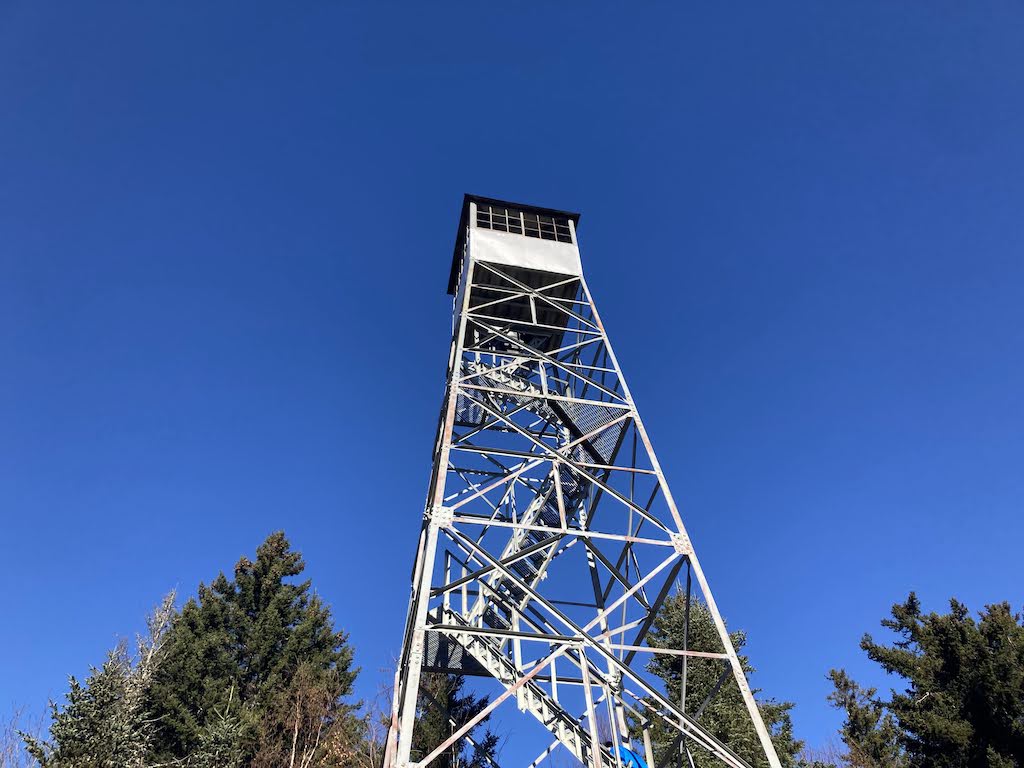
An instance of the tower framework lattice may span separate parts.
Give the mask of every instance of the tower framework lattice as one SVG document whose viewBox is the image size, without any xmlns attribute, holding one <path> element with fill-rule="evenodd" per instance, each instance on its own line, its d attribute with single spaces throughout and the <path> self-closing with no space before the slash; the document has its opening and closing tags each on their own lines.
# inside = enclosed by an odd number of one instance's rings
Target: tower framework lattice
<svg viewBox="0 0 1024 768">
<path fill-rule="evenodd" d="M 686 712 L 687 671 L 703 664 L 721 671 L 711 697 L 725 685 L 737 685 L 767 765 L 778 768 L 779 760 L 584 279 L 576 237 L 577 214 L 466 196 L 448 291 L 454 295 L 454 323 L 447 379 L 426 506 L 412 577 L 412 596 L 396 678 L 384 768 L 410 768 L 452 764 L 446 755 L 472 749 L 474 727 L 501 707 L 538 721 L 548 734 L 531 768 L 564 750 L 588 768 L 623 768 L 618 746 L 629 742 L 655 768 L 651 732 L 672 737 L 658 765 L 691 765 L 697 752 L 734 768 L 750 765 L 700 722 L 704 706 Z M 493 692 L 486 708 L 466 722 L 451 721 L 450 736 L 427 750 L 414 748 L 421 708 L 439 705 L 421 692 L 424 675 L 440 673 L 490 681 Z M 674 587 L 684 582 L 687 622 L 691 595 L 697 591 L 718 632 L 715 647 L 660 648 L 648 643 L 655 617 Z M 683 691 L 667 692 L 645 667 L 655 652 L 678 659 Z"/>
</svg>

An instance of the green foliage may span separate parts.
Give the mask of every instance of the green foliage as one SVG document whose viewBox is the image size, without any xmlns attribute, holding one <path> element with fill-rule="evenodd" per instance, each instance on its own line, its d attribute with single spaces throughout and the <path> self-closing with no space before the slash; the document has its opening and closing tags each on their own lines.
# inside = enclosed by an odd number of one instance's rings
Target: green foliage
<svg viewBox="0 0 1024 768">
<path fill-rule="evenodd" d="M 702 712 L 698 722 L 756 768 L 767 765 L 760 743 L 738 687 L 730 674 Z M 802 743 L 794 739 L 790 713 L 793 703 L 769 701 L 758 702 L 761 715 L 771 735 L 783 766 L 795 766 Z M 684 646 L 685 614 L 685 595 L 679 594 L 665 599 L 647 639 L 651 646 L 681 650 Z M 714 689 L 725 668 L 721 661 L 689 658 L 687 662 L 686 712 L 696 713 Z M 689 649 L 720 653 L 724 650 L 709 609 L 698 600 L 692 600 L 690 612 Z M 682 664 L 680 657 L 655 654 L 648 665 L 648 670 L 663 680 L 668 697 L 677 703 L 680 697 Z M 653 728 L 652 738 L 658 762 L 663 758 L 678 734 L 676 730 Z M 694 763 L 700 768 L 721 764 L 699 747 L 693 747 Z M 747 641 L 743 632 L 732 632 L 729 637 L 738 653 Z M 739 655 L 741 665 L 748 676 L 754 671 L 747 658 Z"/>
<path fill-rule="evenodd" d="M 184 763 L 188 768 L 242 768 L 244 757 L 241 744 L 243 722 L 237 713 L 237 707 L 232 691 L 227 704 L 222 710 L 214 711 L 213 716 L 206 721 L 199 736 L 199 745 Z"/>
<path fill-rule="evenodd" d="M 141 768 L 159 763 L 194 768 L 273 768 L 286 764 L 302 768 L 344 766 L 326 757 L 334 731 L 353 733 L 354 707 L 342 701 L 350 693 L 356 674 L 345 634 L 334 631 L 329 610 L 310 591 L 310 582 L 292 583 L 305 567 L 299 553 L 292 552 L 283 534 L 274 533 L 259 547 L 255 561 L 241 558 L 231 580 L 221 574 L 176 614 L 172 594 L 149 621 L 149 637 L 140 641 L 136 658 L 130 657 L 123 643 L 114 650 L 100 669 L 94 669 L 84 684 L 72 677 L 63 708 L 53 703 L 49 740 L 24 736 L 27 750 L 42 768 Z"/>
<path fill-rule="evenodd" d="M 886 711 L 884 704 L 878 700 L 874 688 L 863 689 L 842 670 L 833 670 L 829 675 L 835 690 L 828 697 L 833 706 L 846 712 L 846 721 L 841 731 L 843 740 L 848 752 L 843 758 L 845 764 L 854 768 L 899 768 L 906 765 L 900 744 L 900 729 L 893 715 Z"/>
<path fill-rule="evenodd" d="M 964 605 L 952 599 L 949 614 L 923 613 L 917 596 L 911 593 L 906 602 L 892 607 L 891 617 L 881 622 L 897 636 L 892 645 L 881 644 L 866 634 L 860 643 L 863 650 L 888 673 L 899 676 L 906 683 L 902 691 L 893 690 L 888 702 L 877 697 L 875 689 L 862 689 L 839 670 L 831 674 L 836 690 L 829 699 L 847 714 L 842 736 L 850 751 L 849 765 L 907 766 L 911 768 L 1020 768 L 1024 763 L 1024 626 L 1021 615 L 1013 612 L 1007 603 L 988 605 L 976 622 Z"/>
<path fill-rule="evenodd" d="M 153 738 L 153 719 L 145 704 L 153 676 L 163 657 L 163 642 L 173 609 L 174 596 L 172 592 L 148 620 L 149 635 L 139 639 L 137 656 L 133 660 L 122 642 L 110 653 L 100 669 L 93 668 L 84 685 L 74 677 L 70 678 L 64 706 L 51 702 L 50 740 L 46 741 L 25 735 L 26 749 L 42 768 L 142 768 L 146 765 Z"/>
<path fill-rule="evenodd" d="M 240 764 L 249 766 L 257 758 L 266 761 L 292 745 L 295 704 L 300 708 L 300 730 L 308 748 L 340 719 L 351 716 L 351 708 L 341 700 L 350 694 L 357 671 L 352 666 L 353 653 L 345 634 L 334 630 L 330 611 L 310 589 L 310 581 L 292 582 L 305 569 L 301 555 L 292 551 L 283 533 L 273 533 L 258 549 L 255 562 L 243 557 L 235 567 L 233 580 L 220 573 L 210 586 L 200 585 L 197 598 L 188 601 L 172 625 L 167 640 L 165 658 L 151 687 L 151 708 L 160 721 L 155 751 L 162 761 L 182 760 L 213 748 L 240 755 Z"/>
<path fill-rule="evenodd" d="M 414 761 L 420 761 L 441 744 L 459 728 L 482 711 L 488 704 L 488 697 L 477 697 L 470 693 L 463 693 L 465 679 L 461 676 L 432 673 L 422 676 L 416 726 L 414 733 L 411 756 Z M 488 768 L 494 764 L 499 742 L 498 737 L 488 730 L 480 730 L 489 717 L 485 719 L 468 733 L 475 744 L 472 748 L 453 745 L 431 764 L 431 768 Z"/>
<path fill-rule="evenodd" d="M 130 666 L 123 645 L 111 652 L 100 669 L 93 668 L 84 685 L 74 677 L 69 678 L 69 689 L 64 707 L 51 703 L 50 741 L 44 742 L 30 737 L 26 740 L 29 753 L 45 768 L 59 768 L 77 766 L 84 768 L 104 768 L 129 764 L 137 758 L 137 722 L 124 714 L 127 677 L 130 673 Z"/>
</svg>

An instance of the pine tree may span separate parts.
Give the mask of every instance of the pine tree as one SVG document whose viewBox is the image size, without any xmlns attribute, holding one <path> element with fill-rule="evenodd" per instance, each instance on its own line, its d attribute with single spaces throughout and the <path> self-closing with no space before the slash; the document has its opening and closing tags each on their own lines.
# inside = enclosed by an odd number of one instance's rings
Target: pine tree
<svg viewBox="0 0 1024 768">
<path fill-rule="evenodd" d="M 716 693 L 712 694 L 726 668 L 719 661 L 689 658 L 687 662 L 686 712 L 696 717 L 700 710 L 699 722 L 713 734 L 756 768 L 768 766 L 739 689 L 729 673 Z M 770 733 L 783 766 L 795 766 L 802 743 L 794 738 L 790 714 L 792 702 L 759 701 L 761 715 Z M 648 643 L 655 647 L 681 650 L 684 646 L 686 598 L 682 593 L 665 599 L 648 636 Z M 709 609 L 694 598 L 691 602 L 688 647 L 692 650 L 724 652 Z M 647 670 L 664 680 L 667 698 L 676 702 L 680 700 L 682 669 L 681 657 L 654 653 Z M 660 763 L 674 744 L 679 731 L 656 725 L 652 730 L 656 758 Z M 694 763 L 699 768 L 708 768 L 719 764 L 703 748 L 691 747 Z M 729 635 L 738 653 L 746 643 L 745 633 L 737 631 Z M 745 656 L 738 655 L 744 672 L 749 676 L 754 670 Z"/>
<path fill-rule="evenodd" d="M 903 753 L 900 758 L 909 768 L 1019 768 L 1024 765 L 1024 621 L 1007 603 L 988 605 L 976 622 L 964 605 L 951 599 L 949 614 L 924 614 L 916 595 L 911 593 L 906 602 L 892 606 L 891 617 L 881 623 L 897 636 L 892 646 L 877 642 L 868 634 L 861 641 L 862 650 L 887 673 L 899 676 L 906 683 L 902 691 L 892 690 L 889 700 L 881 700 L 873 689 L 860 689 L 841 670 L 831 673 L 837 690 L 830 699 L 848 715 L 842 734 L 853 757 L 865 752 L 874 757 L 877 749 L 889 750 L 896 723 L 900 729 L 894 741 Z"/>
<path fill-rule="evenodd" d="M 212 718 L 208 718 L 199 736 L 199 744 L 196 750 L 192 752 L 184 763 L 186 768 L 242 768 L 244 756 L 241 745 L 242 720 L 237 713 L 237 703 L 231 690 L 225 709 L 214 711 Z"/>
<path fill-rule="evenodd" d="M 100 669 L 93 668 L 84 685 L 72 676 L 69 680 L 69 688 L 63 708 L 51 701 L 50 741 L 25 736 L 26 748 L 42 768 L 142 768 L 147 765 L 154 736 L 154 722 L 147 707 L 147 699 L 153 679 L 163 660 L 164 642 L 174 609 L 174 594 L 170 593 L 148 620 L 148 634 L 138 639 L 136 658 L 132 659 L 123 641 L 110 653 Z"/>
<path fill-rule="evenodd" d="M 124 754 L 126 747 L 120 725 L 123 721 L 121 714 L 127 678 L 130 668 L 123 645 L 108 653 L 107 659 L 99 669 L 93 668 L 84 685 L 73 676 L 69 678 L 69 689 L 63 709 L 51 701 L 51 713 L 50 742 L 43 742 L 31 738 L 27 739 L 28 751 L 43 768 L 61 768 L 80 765 L 84 768 L 104 768 L 115 765 Z"/>
<path fill-rule="evenodd" d="M 222 572 L 209 586 L 200 585 L 197 597 L 188 601 L 174 622 L 168 636 L 166 658 L 151 688 L 151 707 L 160 720 L 156 751 L 163 760 L 185 759 L 199 751 L 214 731 L 232 734 L 243 765 L 250 765 L 258 754 L 290 747 L 292 735 L 282 715 L 294 701 L 297 675 L 301 672 L 302 685 L 314 687 L 322 694 L 321 726 L 330 729 L 339 718 L 351 717 L 351 708 L 342 701 L 350 694 L 357 670 L 352 667 L 353 652 L 344 633 L 335 631 L 330 611 L 312 591 L 310 581 L 293 582 L 305 570 L 301 554 L 292 551 L 283 533 L 276 532 L 259 546 L 255 560 L 240 559 L 230 580 Z M 237 702 L 232 710 L 237 721 L 226 731 L 219 719 L 233 697 Z"/>
<path fill-rule="evenodd" d="M 833 670 L 829 676 L 835 689 L 828 699 L 832 705 L 846 713 L 846 720 L 841 730 L 841 737 L 848 750 L 842 759 L 848 768 L 900 768 L 906 764 L 900 744 L 900 729 L 894 717 L 877 698 L 875 688 L 862 688 L 842 670 Z"/>
</svg>

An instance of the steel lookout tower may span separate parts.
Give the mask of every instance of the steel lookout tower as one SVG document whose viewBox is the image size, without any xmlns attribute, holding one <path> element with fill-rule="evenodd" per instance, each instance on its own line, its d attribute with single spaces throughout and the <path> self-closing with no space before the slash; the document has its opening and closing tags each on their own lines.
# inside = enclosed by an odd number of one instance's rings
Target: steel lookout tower
<svg viewBox="0 0 1024 768">
<path fill-rule="evenodd" d="M 728 685 L 738 687 L 759 746 L 758 762 L 777 768 L 781 765 L 586 283 L 577 238 L 578 214 L 467 195 L 463 204 L 448 286 L 454 301 L 453 333 L 431 477 L 412 575 L 410 606 L 396 678 L 384 768 L 422 768 L 457 764 L 451 756 L 473 751 L 473 729 L 485 718 L 516 725 L 501 765 L 514 768 L 552 764 L 560 752 L 573 756 L 557 764 L 605 768 L 627 768 L 630 753 L 650 768 L 713 763 L 740 768 L 751 765 L 701 723 L 703 707 L 686 710 L 686 686 L 698 669 L 712 670 L 716 684 L 709 699 Z M 443 705 L 420 692 L 426 675 L 458 674 L 489 697 L 487 706 L 467 722 L 450 721 L 450 735 L 428 751 L 413 746 L 422 708 Z M 660 648 L 647 643 L 657 612 L 675 590 L 685 602 L 688 639 L 691 601 L 700 600 L 718 632 L 714 647 Z M 679 665 L 681 690 L 670 691 L 646 669 L 653 654 L 663 654 Z M 536 752 L 519 757 L 536 740 Z"/>
</svg>

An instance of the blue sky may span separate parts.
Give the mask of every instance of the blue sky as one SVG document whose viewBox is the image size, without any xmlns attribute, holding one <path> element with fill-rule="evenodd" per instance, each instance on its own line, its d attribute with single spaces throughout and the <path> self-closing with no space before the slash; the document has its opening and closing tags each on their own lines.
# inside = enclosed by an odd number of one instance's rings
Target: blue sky
<svg viewBox="0 0 1024 768">
<path fill-rule="evenodd" d="M 357 647 L 361 694 L 371 693 L 399 643 L 447 353 L 451 303 L 443 290 L 463 191 L 583 211 L 580 236 L 589 282 L 727 621 L 748 631 L 758 687 L 795 703 L 797 734 L 815 745 L 828 739 L 840 720 L 824 703 L 830 666 L 885 684 L 863 661 L 857 640 L 913 588 L 937 611 L 954 595 L 976 608 L 993 601 L 1022 602 L 1024 339 L 1024 8 L 1013 2 L 522 4 L 191 3 L 123 2 L 68 4 L 0 1 L 0 501 L 6 574 L 0 587 L 0 705 L 39 706 L 140 625 L 143 614 L 172 586 L 186 593 L 282 527 L 308 559 L 310 575 Z"/>
</svg>

